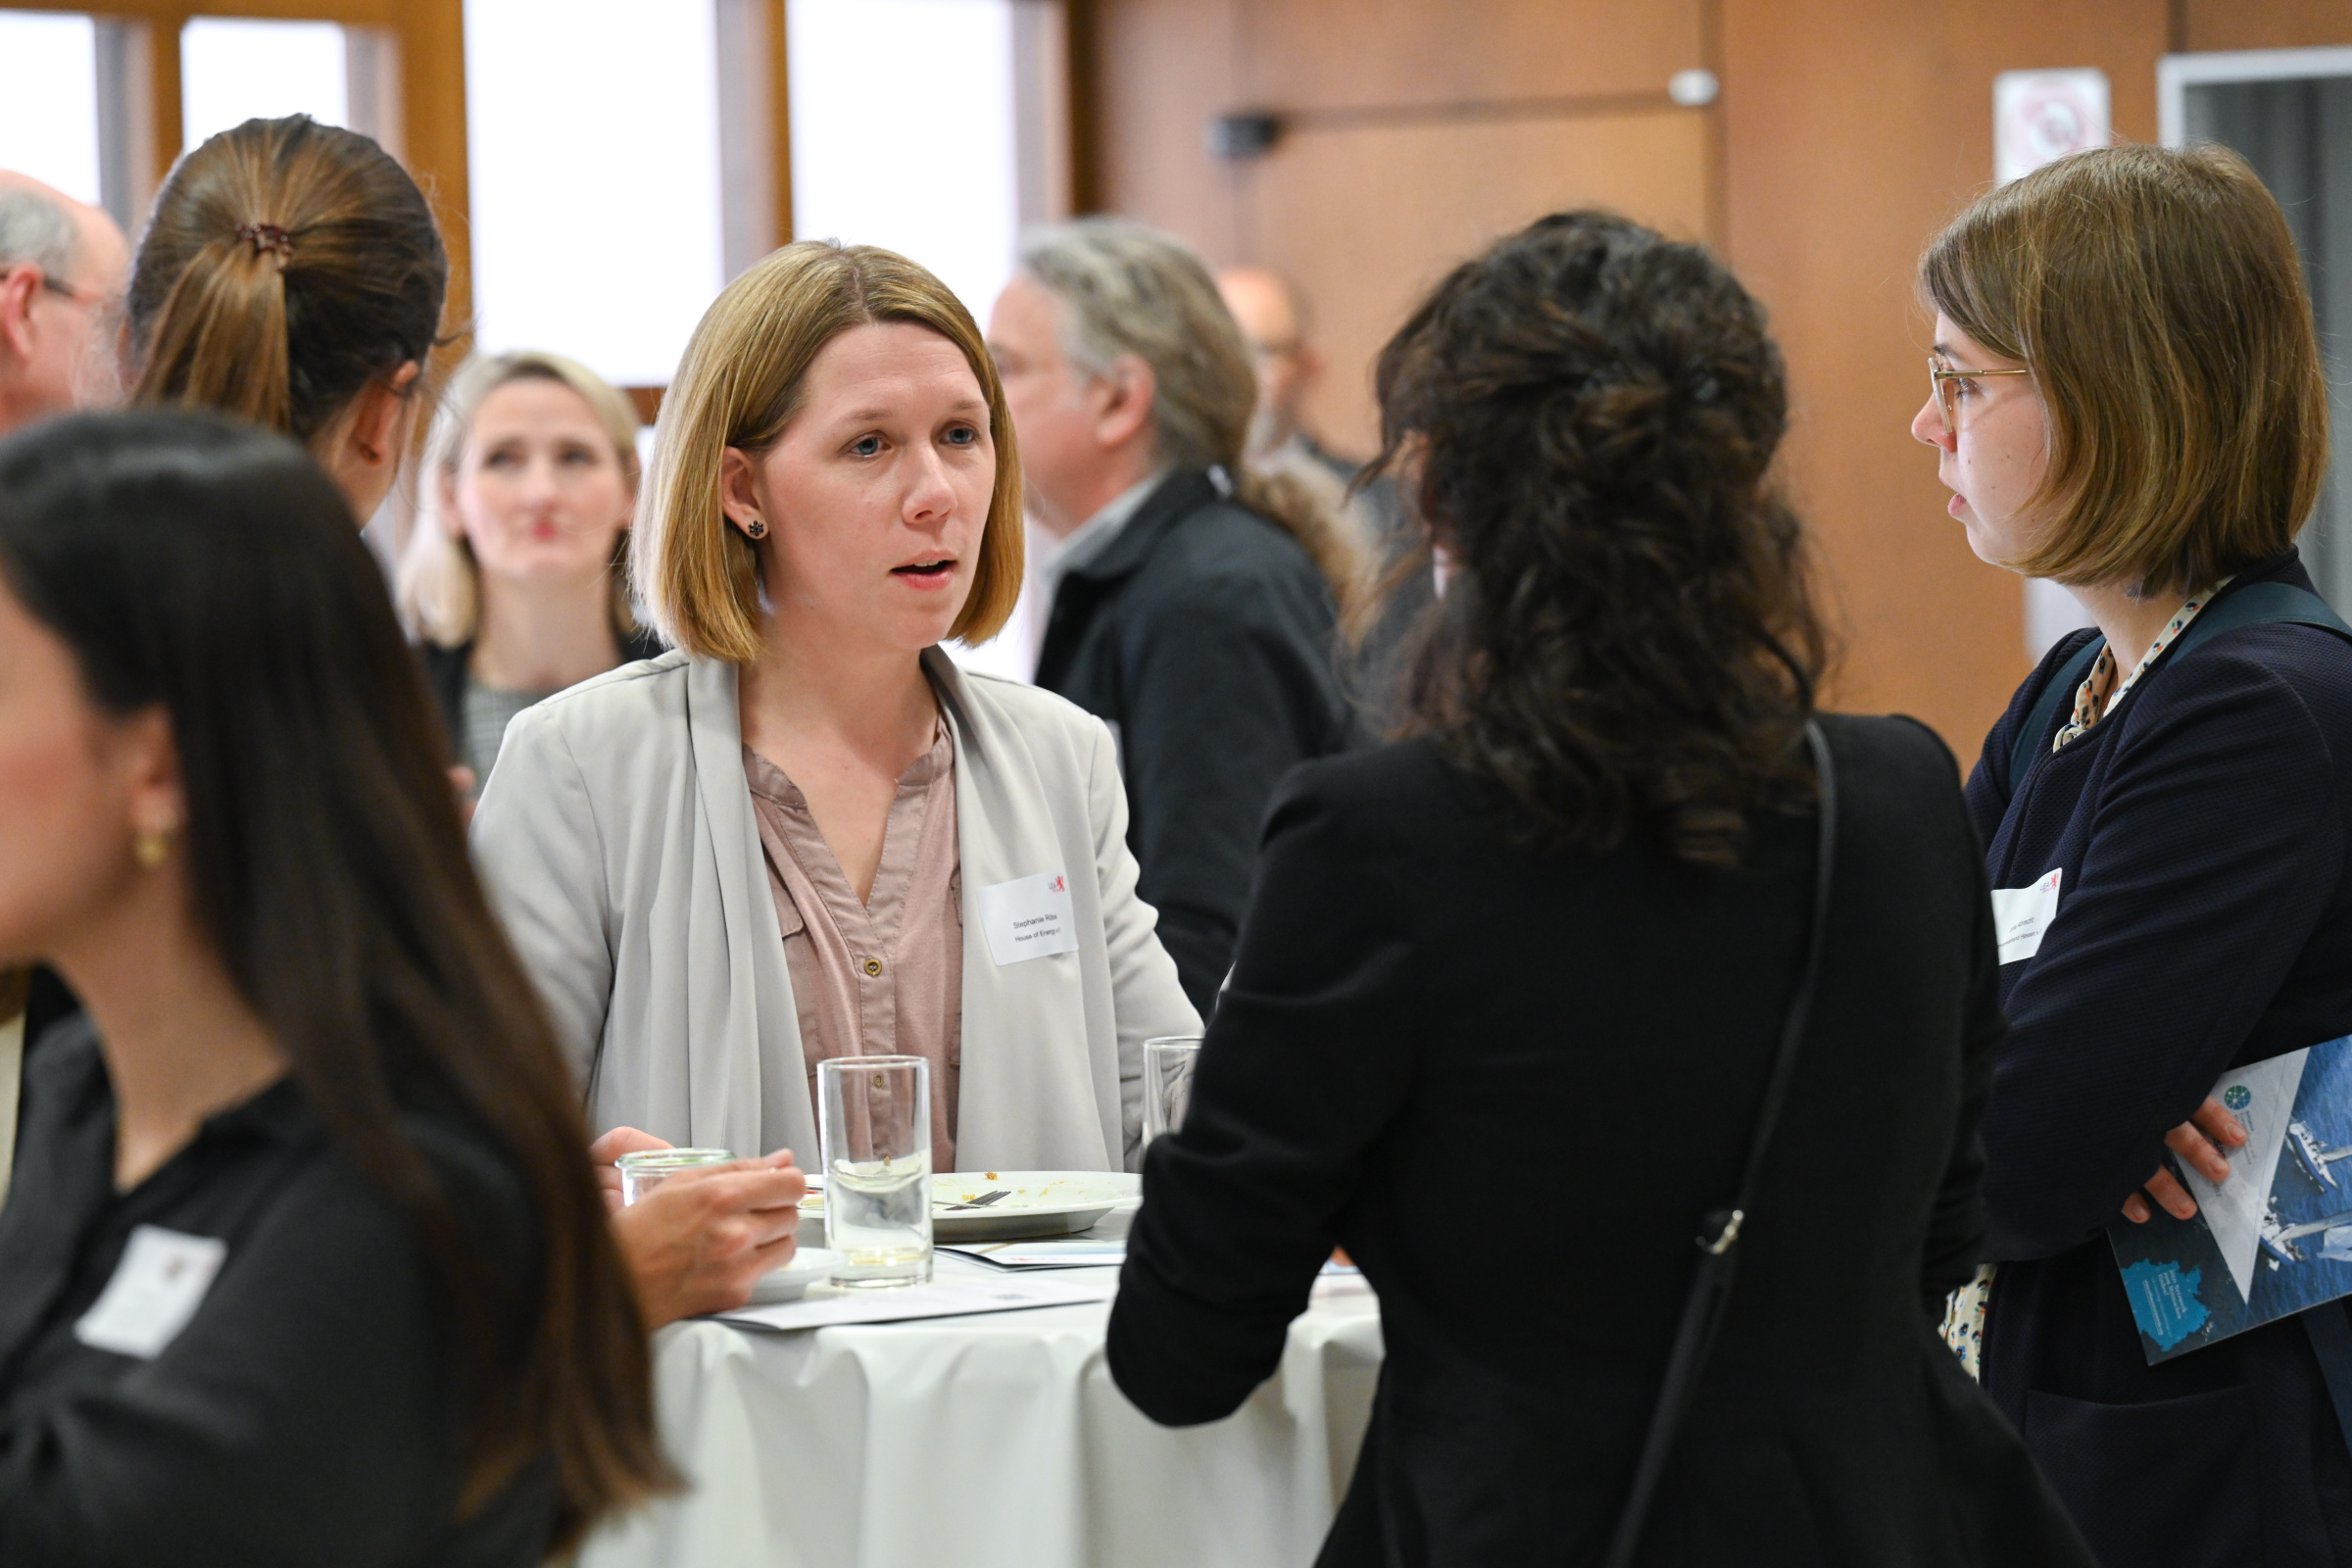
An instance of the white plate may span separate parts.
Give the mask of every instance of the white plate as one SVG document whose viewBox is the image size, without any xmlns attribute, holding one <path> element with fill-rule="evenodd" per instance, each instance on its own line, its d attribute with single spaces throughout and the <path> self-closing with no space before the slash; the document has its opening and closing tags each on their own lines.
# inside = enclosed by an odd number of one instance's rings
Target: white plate
<svg viewBox="0 0 2352 1568">
<path fill-rule="evenodd" d="M 800 1299 L 810 1286 L 825 1281 L 845 1259 L 840 1252 L 820 1248 L 800 1248 L 789 1265 L 761 1276 L 754 1285 L 751 1304 L 770 1304 Z"/>
<path fill-rule="evenodd" d="M 933 1177 L 933 1226 L 938 1240 L 955 1241 L 1055 1236 L 1086 1230 L 1121 1201 L 1139 1195 L 1141 1177 L 1124 1172 L 956 1172 Z M 1001 1190 L 1009 1194 L 983 1208 L 956 1210 L 954 1206 Z"/>
<path fill-rule="evenodd" d="M 1066 1235 L 1089 1228 L 1120 1202 L 1140 1195 L 1140 1176 L 1124 1172 L 1000 1171 L 947 1173 L 932 1177 L 932 1208 L 935 1239 L 942 1241 L 993 1240 Z M 1002 1189 L 1008 1195 L 983 1208 L 958 1210 L 955 1206 Z M 801 1206 L 807 1211 L 821 1214 L 825 1200 L 815 1185 Z"/>
</svg>

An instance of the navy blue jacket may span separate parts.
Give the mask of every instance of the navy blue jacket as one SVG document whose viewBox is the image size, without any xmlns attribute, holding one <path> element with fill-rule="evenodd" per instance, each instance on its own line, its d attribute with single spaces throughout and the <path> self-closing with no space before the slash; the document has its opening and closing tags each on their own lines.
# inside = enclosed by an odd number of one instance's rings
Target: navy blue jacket
<svg viewBox="0 0 2352 1568">
<path fill-rule="evenodd" d="M 2036 954 L 2002 966 L 1999 987 L 2011 1026 L 1984 1125 L 1990 1258 L 2001 1265 L 1985 1335 L 1984 1382 L 2067 1500 L 2107 1568 L 2352 1564 L 2352 1464 L 2301 1323 L 2278 1321 L 2157 1367 L 2147 1366 L 2103 1229 L 2162 1159 L 2164 1133 L 2189 1117 L 2223 1071 L 2352 1031 L 2352 644 L 2313 626 L 2257 624 L 2221 632 L 2178 657 L 2167 649 L 2099 725 L 2032 764 L 2014 801 L 2007 794 L 2013 746 L 2049 744 L 2015 733 L 2056 670 L 2096 633 L 2077 632 L 2050 651 L 1993 729 L 1966 790 L 1994 888 L 2022 888 L 2062 867 L 2061 902 Z M 2312 584 L 2292 550 L 2241 574 L 2224 594 L 2254 580 Z"/>
</svg>

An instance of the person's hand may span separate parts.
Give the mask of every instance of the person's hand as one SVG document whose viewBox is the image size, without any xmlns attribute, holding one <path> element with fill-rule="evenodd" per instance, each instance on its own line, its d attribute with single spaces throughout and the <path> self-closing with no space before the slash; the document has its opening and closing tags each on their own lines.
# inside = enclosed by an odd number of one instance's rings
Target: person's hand
<svg viewBox="0 0 2352 1568">
<path fill-rule="evenodd" d="M 2219 1186 L 2230 1175 L 2228 1160 L 2217 1144 L 2233 1149 L 2243 1146 L 2249 1136 L 2234 1116 L 2217 1101 L 2208 1097 L 2189 1122 L 2179 1125 L 2165 1136 L 2166 1146 L 2197 1172 Z M 2161 1166 L 2144 1185 L 2145 1196 L 2135 1192 L 2123 1203 L 2123 1212 L 2132 1223 L 2145 1223 L 2153 1216 L 2147 1200 L 2151 1198 L 2173 1216 L 2186 1221 L 2197 1212 L 2195 1201 L 2169 1169 Z"/>
<path fill-rule="evenodd" d="M 795 1250 L 800 1202 L 808 1186 L 789 1150 L 762 1157 L 691 1170 L 668 1177 L 637 1201 L 613 1214 L 614 1236 L 635 1283 L 648 1328 L 658 1328 L 675 1320 L 744 1305 L 760 1276 L 789 1263 Z"/>
<path fill-rule="evenodd" d="M 468 828 L 475 810 L 479 782 L 475 773 L 470 767 L 459 765 L 449 768 L 449 777 L 455 793 L 462 826 Z"/>
<path fill-rule="evenodd" d="M 592 1143 L 589 1154 L 608 1208 L 617 1213 L 625 1204 L 625 1194 L 623 1184 L 615 1162 L 621 1155 L 637 1152 L 666 1150 L 675 1146 L 633 1127 L 622 1126 L 610 1130 Z"/>
</svg>

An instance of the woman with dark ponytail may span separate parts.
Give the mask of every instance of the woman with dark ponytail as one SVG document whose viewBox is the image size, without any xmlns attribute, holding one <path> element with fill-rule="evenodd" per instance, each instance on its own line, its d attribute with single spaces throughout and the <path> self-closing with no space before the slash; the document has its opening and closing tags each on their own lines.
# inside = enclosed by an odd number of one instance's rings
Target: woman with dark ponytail
<svg viewBox="0 0 2352 1568">
<path fill-rule="evenodd" d="M 137 255 L 127 299 L 137 403 L 217 409 L 287 434 L 308 445 L 365 520 L 387 494 L 409 446 L 420 379 L 439 331 L 448 276 L 447 260 L 427 199 L 398 162 L 364 135 L 298 117 L 247 122 L 211 138 L 179 162 L 161 193 Z"/>
</svg>

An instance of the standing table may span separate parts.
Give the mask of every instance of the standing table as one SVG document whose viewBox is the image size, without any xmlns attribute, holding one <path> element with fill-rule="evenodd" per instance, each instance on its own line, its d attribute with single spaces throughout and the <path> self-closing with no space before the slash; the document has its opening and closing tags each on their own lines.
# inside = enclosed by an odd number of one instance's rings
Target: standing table
<svg viewBox="0 0 2352 1568">
<path fill-rule="evenodd" d="M 1345 1492 L 1366 1428 L 1382 1351 L 1377 1302 L 1354 1278 L 1326 1277 L 1308 1310 L 1292 1324 L 1282 1367 L 1230 1418 L 1181 1431 L 1156 1427 L 1117 1392 L 1103 1359 L 1113 1270 L 1099 1269 L 1102 1301 L 971 1316 L 773 1333 L 701 1319 L 670 1326 L 655 1338 L 657 1406 L 667 1449 L 691 1489 L 601 1529 L 582 1549 L 581 1568 L 1308 1568 Z M 939 1278 L 987 1274 L 990 1266 L 941 1252 Z"/>
</svg>

